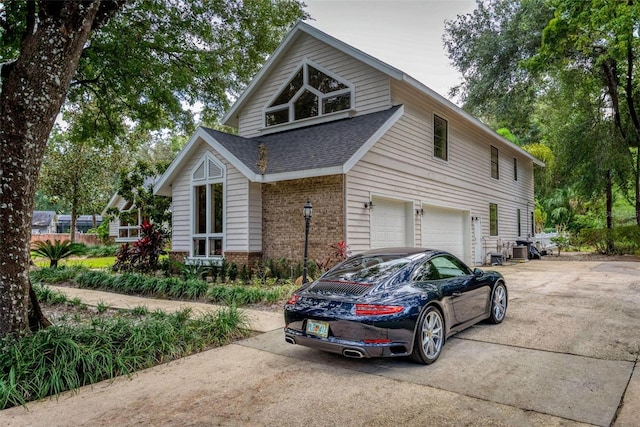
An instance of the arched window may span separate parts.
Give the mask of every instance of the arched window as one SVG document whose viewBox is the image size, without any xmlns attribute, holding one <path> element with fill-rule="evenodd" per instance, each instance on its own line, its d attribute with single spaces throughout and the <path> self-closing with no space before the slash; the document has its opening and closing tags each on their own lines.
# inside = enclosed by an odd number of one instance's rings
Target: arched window
<svg viewBox="0 0 640 427">
<path fill-rule="evenodd" d="M 192 172 L 191 178 L 192 194 L 192 245 L 191 256 L 196 257 L 219 257 L 223 256 L 225 199 L 224 187 L 225 167 L 210 154 L 206 154 L 197 164 Z"/>
<path fill-rule="evenodd" d="M 265 109 L 265 127 L 273 126 L 293 122 L 299 120 L 316 117 L 351 109 L 353 104 L 353 86 L 349 83 L 314 64 L 305 61 L 297 70 L 291 79 L 281 87 L 274 99 L 270 101 Z"/>
</svg>

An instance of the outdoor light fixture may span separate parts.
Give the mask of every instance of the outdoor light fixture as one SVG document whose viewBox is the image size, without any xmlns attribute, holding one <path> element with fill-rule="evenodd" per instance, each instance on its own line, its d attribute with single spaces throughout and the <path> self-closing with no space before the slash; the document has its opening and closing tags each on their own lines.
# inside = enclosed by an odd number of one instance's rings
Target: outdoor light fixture
<svg viewBox="0 0 640 427">
<path fill-rule="evenodd" d="M 308 250 L 309 230 L 310 220 L 312 216 L 312 212 L 313 208 L 308 197 L 306 203 L 303 208 L 303 213 L 305 220 L 305 243 L 304 250 L 303 269 L 302 282 L 303 284 L 307 283 L 307 268 Z"/>
<path fill-rule="evenodd" d="M 312 217 L 312 213 L 313 209 L 311 204 L 309 198 L 308 198 L 306 203 L 303 208 L 303 214 L 306 220 L 310 219 Z"/>
<path fill-rule="evenodd" d="M 420 216 L 424 215 L 424 209 L 422 208 L 418 208 L 420 209 L 416 209 L 416 216 Z"/>
<path fill-rule="evenodd" d="M 370 200 L 364 203 L 364 207 L 368 209 L 372 209 L 374 205 L 372 201 Z"/>
</svg>

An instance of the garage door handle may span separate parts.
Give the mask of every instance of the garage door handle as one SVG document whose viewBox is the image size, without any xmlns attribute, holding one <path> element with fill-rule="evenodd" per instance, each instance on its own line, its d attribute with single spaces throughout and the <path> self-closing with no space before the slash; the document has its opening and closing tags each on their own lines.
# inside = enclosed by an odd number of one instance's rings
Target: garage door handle
<svg viewBox="0 0 640 427">
<path fill-rule="evenodd" d="M 460 292 L 453 292 L 452 296 L 455 297 L 459 297 L 463 294 Z"/>
</svg>

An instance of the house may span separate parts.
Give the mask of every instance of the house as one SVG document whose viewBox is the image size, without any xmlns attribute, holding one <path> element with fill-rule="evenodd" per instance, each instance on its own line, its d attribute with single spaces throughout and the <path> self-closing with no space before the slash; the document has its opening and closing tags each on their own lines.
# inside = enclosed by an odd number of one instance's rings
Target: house
<svg viewBox="0 0 640 427">
<path fill-rule="evenodd" d="M 34 211 L 32 218 L 32 234 L 44 234 L 55 233 L 57 225 L 58 219 L 57 214 L 53 211 Z"/>
<path fill-rule="evenodd" d="M 116 192 L 111 198 L 101 214 L 106 217 L 117 211 L 117 216 L 111 218 L 109 224 L 109 235 L 116 243 L 136 242 L 140 237 L 140 226 L 144 220 L 148 218 L 140 208 L 136 206 L 135 201 L 128 200 Z M 148 177 L 144 179 L 143 186 L 148 191 L 155 183 L 158 177 Z"/>
<path fill-rule="evenodd" d="M 91 229 L 98 227 L 102 222 L 102 217 L 99 215 L 78 215 L 76 218 L 76 231 L 83 233 L 87 233 Z M 52 231 L 55 233 L 69 233 L 71 228 L 71 220 L 72 216 L 63 214 L 58 216 L 58 218 L 56 230 Z"/>
<path fill-rule="evenodd" d="M 398 246 L 423 246 L 449 250 L 470 264 L 484 264 L 489 254 L 533 233 L 534 187 L 534 165 L 545 165 L 409 75 L 301 21 L 294 27 L 223 119 L 224 124 L 239 129 L 236 136 L 200 126 L 156 184 L 155 193 L 173 197 L 173 229 L 171 258 L 196 262 L 221 260 L 252 265 L 256 259 L 302 260 L 305 224 L 302 211 L 307 198 L 313 205 L 309 239 L 309 259 L 323 259 L 330 245 L 344 240 L 353 253 L 379 247 Z"/>
<path fill-rule="evenodd" d="M 133 242 L 139 239 L 139 232 L 142 221 L 142 212 L 134 206 L 133 201 L 128 201 L 116 192 L 110 200 L 102 213 L 103 216 L 108 216 L 110 211 L 115 210 L 119 211 L 119 216 L 110 219 L 109 226 L 109 235 L 116 243 Z"/>
</svg>

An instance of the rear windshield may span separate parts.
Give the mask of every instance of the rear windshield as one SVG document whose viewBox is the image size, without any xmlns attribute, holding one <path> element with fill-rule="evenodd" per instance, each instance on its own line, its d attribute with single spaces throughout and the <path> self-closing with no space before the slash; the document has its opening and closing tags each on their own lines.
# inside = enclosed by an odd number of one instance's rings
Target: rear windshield
<svg viewBox="0 0 640 427">
<path fill-rule="evenodd" d="M 330 271 L 322 277 L 322 281 L 331 281 L 329 280 L 356 282 L 369 283 L 374 283 L 379 282 L 391 276 L 413 260 L 402 254 L 390 254 L 388 255 L 366 256 L 357 256 L 347 260 Z"/>
</svg>

